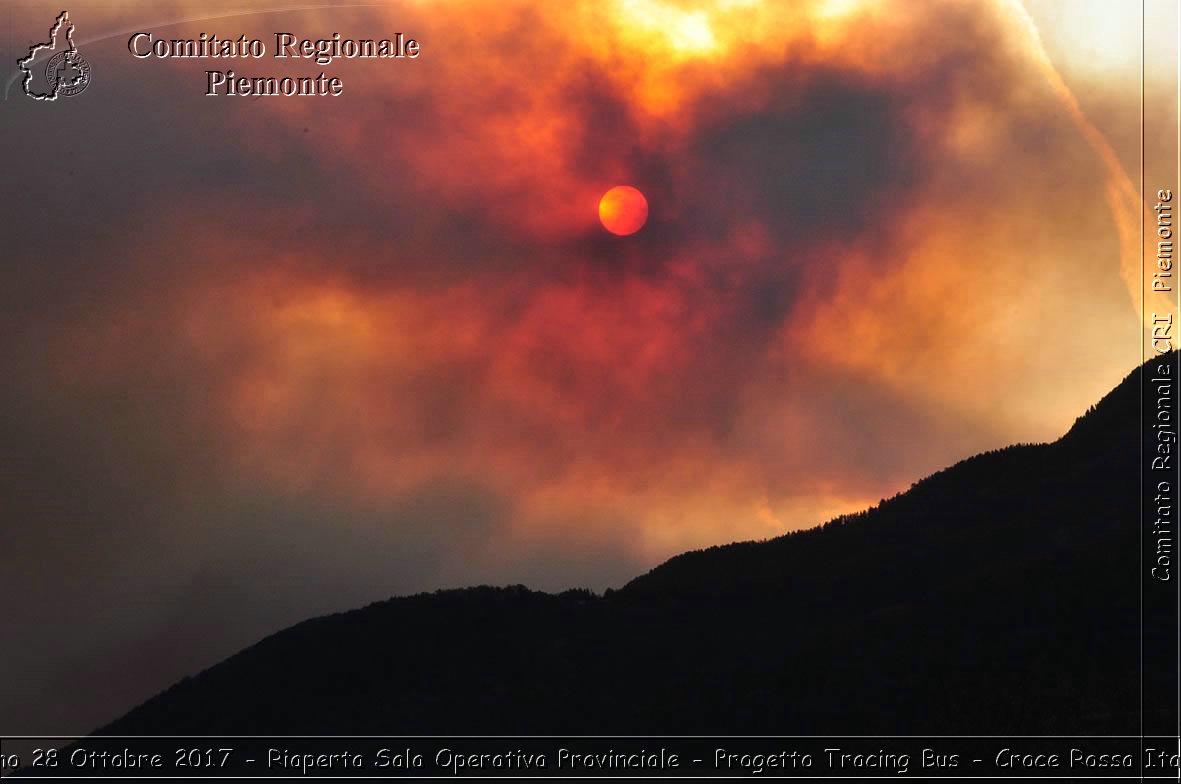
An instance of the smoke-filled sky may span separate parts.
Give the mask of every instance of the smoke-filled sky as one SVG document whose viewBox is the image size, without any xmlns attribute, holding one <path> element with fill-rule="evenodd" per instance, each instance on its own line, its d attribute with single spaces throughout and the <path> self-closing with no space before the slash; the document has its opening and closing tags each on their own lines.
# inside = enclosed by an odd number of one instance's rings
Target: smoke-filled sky
<svg viewBox="0 0 1181 784">
<path fill-rule="evenodd" d="M 1053 439 L 1138 362 L 1137 213 L 1140 9 L 1109 3 L 980 1 L 467 0 L 244 13 L 240 4 L 79 1 L 68 9 L 94 80 L 84 94 L 50 103 L 29 101 L 11 81 L 2 109 L 4 213 L 0 295 L 0 498 L 4 499 L 0 732 L 85 733 L 173 681 L 291 622 L 400 593 L 479 583 L 608 588 L 684 549 L 780 534 L 864 507 L 967 455 L 1013 442 Z M 167 37 L 256 35 L 273 51 L 274 33 L 361 38 L 408 34 L 422 43 L 417 61 L 135 60 L 125 46 L 139 29 Z M 341 98 L 205 98 L 205 70 L 232 68 L 240 75 L 339 75 L 346 88 Z M 628 238 L 605 232 L 595 212 L 600 195 L 618 183 L 638 187 L 651 205 L 647 225 Z M 9 6 L 3 62 L 14 63 L 54 20 L 41 2 Z"/>
</svg>

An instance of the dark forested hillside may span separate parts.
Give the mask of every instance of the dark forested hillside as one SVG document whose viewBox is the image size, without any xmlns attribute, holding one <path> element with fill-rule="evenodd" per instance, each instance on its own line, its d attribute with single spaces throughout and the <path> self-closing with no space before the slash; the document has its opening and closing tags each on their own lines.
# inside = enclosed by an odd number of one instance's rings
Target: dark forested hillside
<svg viewBox="0 0 1181 784">
<path fill-rule="evenodd" d="M 603 597 L 579 590 L 551 596 L 518 587 L 469 589 L 394 599 L 294 626 L 177 685 L 100 731 L 127 734 L 467 734 L 914 733 L 1139 733 L 1139 379 L 1134 373 L 1054 444 L 1015 446 L 967 459 L 869 510 L 771 541 L 739 543 L 681 555 Z"/>
</svg>

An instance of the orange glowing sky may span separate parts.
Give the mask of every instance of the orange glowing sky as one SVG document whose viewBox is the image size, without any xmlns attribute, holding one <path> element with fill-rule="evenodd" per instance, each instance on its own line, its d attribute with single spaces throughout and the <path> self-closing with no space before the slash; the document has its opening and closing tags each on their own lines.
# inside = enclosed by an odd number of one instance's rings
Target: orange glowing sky
<svg viewBox="0 0 1181 784">
<path fill-rule="evenodd" d="M 1131 73 L 1120 60 L 1101 73 L 1053 57 L 1072 48 L 1011 1 L 511 0 L 463 0 L 231 15 L 229 4 L 177 2 L 72 5 L 70 13 L 97 79 L 83 97 L 39 113 L 10 97 L 16 212 L 6 304 L 6 443 L 23 457 L 16 509 L 27 518 L 26 552 L 89 573 L 71 541 L 109 549 L 102 602 L 136 604 L 147 634 L 171 640 L 176 604 L 256 614 L 236 628 L 252 630 L 395 593 L 477 582 L 610 586 L 680 550 L 799 529 L 865 506 L 962 457 L 1013 442 L 1054 438 L 1138 361 L 1136 191 L 1128 177 L 1132 131 L 1091 111 L 1123 106 Z M 305 37 L 410 34 L 423 44 L 415 62 L 232 63 L 238 74 L 339 75 L 347 90 L 339 100 L 204 98 L 204 62 L 134 60 L 125 50 L 127 31 L 258 36 L 271 47 L 276 30 Z M 634 185 L 648 201 L 626 227 L 596 207 L 610 187 Z M 19 5 L 11 25 L 21 39 L 43 33 L 40 9 Z M 69 221 L 53 221 L 41 207 L 52 198 Z"/>
<path fill-rule="evenodd" d="M 595 529 L 619 517 L 647 557 L 734 537 L 771 535 L 865 505 L 958 456 L 1013 440 L 1052 437 L 1127 367 L 1136 346 L 1131 297 L 1121 284 L 1121 234 L 1109 192 L 1126 208 L 1127 178 L 1061 92 L 1025 22 L 994 5 L 932 4 L 902 29 L 886 21 L 904 6 L 872 3 L 696 5 L 639 0 L 563 7 L 517 3 L 385 15 L 445 51 L 410 68 L 349 73 L 350 83 L 368 78 L 399 111 L 395 131 L 376 102 L 315 118 L 297 101 L 274 106 L 270 121 L 244 123 L 241 142 L 266 155 L 273 121 L 312 129 L 308 143 L 333 166 L 347 167 L 378 210 L 423 209 L 428 225 L 400 227 L 367 263 L 321 251 L 258 285 L 288 297 L 278 309 L 247 301 L 236 335 L 266 340 L 268 360 L 231 380 L 229 414 L 248 468 L 297 489 L 313 483 L 335 493 L 397 494 L 432 477 L 461 475 L 492 484 L 513 499 L 517 533 L 545 537 L 573 514 Z M 627 246 L 602 244 L 584 204 L 617 182 L 633 182 L 660 205 L 662 219 Z M 1071 322 L 1078 365 L 1063 374 L 1044 370 L 1043 324 Z M 1089 194 L 1070 225 L 1048 220 L 1041 207 L 1063 190 Z M 443 408 L 422 392 L 457 367 L 465 374 Z M 436 246 L 458 213 L 473 231 L 471 247 Z M 963 41 L 945 29 L 972 30 L 982 49 L 969 65 L 959 61 Z M 321 437 L 301 441 L 290 432 L 311 424 Z M 237 279 L 229 295 L 249 298 L 252 284 Z"/>
</svg>

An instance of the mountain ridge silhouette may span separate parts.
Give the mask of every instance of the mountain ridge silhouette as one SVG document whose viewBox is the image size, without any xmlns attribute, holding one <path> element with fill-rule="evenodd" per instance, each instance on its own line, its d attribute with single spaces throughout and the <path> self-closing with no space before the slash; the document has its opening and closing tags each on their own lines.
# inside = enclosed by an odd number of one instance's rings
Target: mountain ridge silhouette
<svg viewBox="0 0 1181 784">
<path fill-rule="evenodd" d="M 468 588 L 394 598 L 294 625 L 169 688 L 94 734 L 784 734 L 1139 734 L 1140 547 L 1139 516 L 1141 374 L 1162 361 L 1177 365 L 1175 352 L 1138 367 L 1053 443 L 1012 445 L 963 460 L 862 512 L 769 540 L 736 543 L 683 553 L 603 596 L 579 589 L 549 595 L 519 586 Z M 1147 697 L 1145 732 L 1158 715 L 1166 732 L 1173 732 L 1163 694 L 1159 705 Z M 1172 661 L 1149 653 L 1146 668 L 1169 667 Z M 1147 629 L 1168 619 L 1150 615 Z"/>
</svg>

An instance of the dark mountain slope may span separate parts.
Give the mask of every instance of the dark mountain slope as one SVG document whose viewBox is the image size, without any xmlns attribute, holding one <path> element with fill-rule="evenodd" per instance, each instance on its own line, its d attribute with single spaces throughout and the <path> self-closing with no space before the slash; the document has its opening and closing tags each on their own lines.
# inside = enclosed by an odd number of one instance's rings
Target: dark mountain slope
<svg viewBox="0 0 1181 784">
<path fill-rule="evenodd" d="M 111 734 L 426 734 L 925 733 L 1139 733 L 1139 379 L 1134 373 L 1054 444 L 1016 446 L 967 459 L 865 512 L 771 541 L 740 543 L 681 555 L 602 598 L 578 590 L 555 596 L 514 588 L 477 588 L 394 599 L 294 626 L 169 689 L 99 732 Z"/>
</svg>

